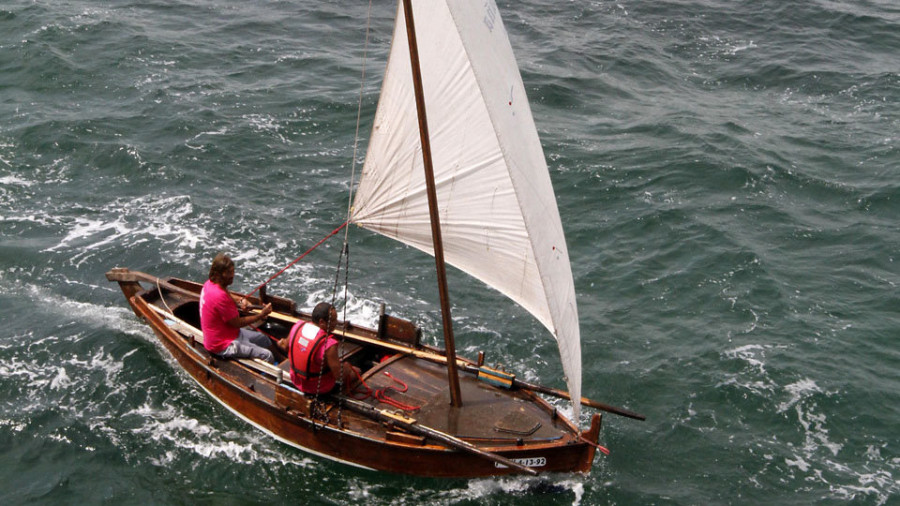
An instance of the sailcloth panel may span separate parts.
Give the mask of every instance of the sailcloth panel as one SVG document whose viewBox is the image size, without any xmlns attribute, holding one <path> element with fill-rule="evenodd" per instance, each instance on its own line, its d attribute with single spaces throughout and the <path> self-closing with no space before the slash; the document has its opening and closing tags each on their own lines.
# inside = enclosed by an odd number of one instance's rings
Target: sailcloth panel
<svg viewBox="0 0 900 506">
<path fill-rule="evenodd" d="M 445 257 L 447 262 L 490 285 L 530 311 L 557 339 L 569 393 L 577 400 L 581 394 L 581 356 L 577 309 L 567 248 L 547 167 L 518 68 L 504 27 L 493 0 L 430 0 L 413 2 Z M 392 45 L 366 159 L 350 221 L 433 255 L 433 246 L 405 20 L 401 6 L 398 11 Z M 581 406 L 573 402 L 576 421 Z"/>
</svg>

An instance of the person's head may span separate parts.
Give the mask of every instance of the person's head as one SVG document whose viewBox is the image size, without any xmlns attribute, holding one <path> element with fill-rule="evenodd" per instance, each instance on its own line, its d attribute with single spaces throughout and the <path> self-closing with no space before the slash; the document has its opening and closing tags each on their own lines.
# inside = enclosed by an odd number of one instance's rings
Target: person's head
<svg viewBox="0 0 900 506">
<path fill-rule="evenodd" d="M 230 285 L 233 281 L 234 277 L 234 263 L 230 257 L 227 254 L 220 252 L 215 257 L 210 267 L 209 274 L 209 280 L 213 281 L 214 283 L 226 286 Z"/>
<path fill-rule="evenodd" d="M 314 307 L 312 314 L 312 320 L 315 325 L 329 333 L 333 331 L 337 322 L 337 312 L 333 305 L 327 302 L 321 302 Z"/>
</svg>

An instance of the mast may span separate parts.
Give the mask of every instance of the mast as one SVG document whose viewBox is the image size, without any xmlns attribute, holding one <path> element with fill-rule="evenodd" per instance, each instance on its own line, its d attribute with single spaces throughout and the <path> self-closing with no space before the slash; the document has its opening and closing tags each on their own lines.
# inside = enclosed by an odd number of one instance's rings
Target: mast
<svg viewBox="0 0 900 506">
<path fill-rule="evenodd" d="M 434 175 L 421 74 L 411 0 L 403 0 L 404 13 L 406 22 L 415 96 L 426 181 L 427 196 L 431 226 L 443 325 L 451 400 L 451 405 L 458 408 L 462 405 L 456 361 L 455 344 L 452 327 L 441 232 Z"/>
</svg>

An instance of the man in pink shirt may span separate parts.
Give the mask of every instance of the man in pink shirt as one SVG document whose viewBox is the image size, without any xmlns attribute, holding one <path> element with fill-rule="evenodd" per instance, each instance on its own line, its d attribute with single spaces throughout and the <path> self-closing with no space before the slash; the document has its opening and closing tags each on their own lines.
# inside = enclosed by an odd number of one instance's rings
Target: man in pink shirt
<svg viewBox="0 0 900 506">
<path fill-rule="evenodd" d="M 208 281 L 203 286 L 200 299 L 200 312 L 204 346 L 210 353 L 225 358 L 258 358 L 275 364 L 274 354 L 269 350 L 270 338 L 258 331 L 243 327 L 264 320 L 272 310 L 271 304 L 266 304 L 259 313 L 242 317 L 236 304 L 226 288 L 234 281 L 235 268 L 233 261 L 225 253 L 218 253 L 214 259 L 210 268 Z M 243 309 L 246 309 L 247 301 L 242 299 Z"/>
</svg>

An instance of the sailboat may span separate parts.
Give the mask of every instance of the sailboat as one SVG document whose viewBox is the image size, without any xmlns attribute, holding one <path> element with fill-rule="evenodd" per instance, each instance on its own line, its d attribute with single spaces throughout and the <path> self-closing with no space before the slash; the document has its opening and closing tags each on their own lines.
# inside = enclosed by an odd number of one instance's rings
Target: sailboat
<svg viewBox="0 0 900 506">
<path fill-rule="evenodd" d="M 355 393 L 308 396 L 295 389 L 288 376 L 289 360 L 277 366 L 251 359 L 222 360 L 203 349 L 198 312 L 201 283 L 174 278 L 162 278 L 124 268 L 111 269 L 106 278 L 118 283 L 137 316 L 145 320 L 180 365 L 213 398 L 241 418 L 279 440 L 313 454 L 366 469 L 432 477 L 481 477 L 518 473 L 589 472 L 599 445 L 601 413 L 594 413 L 586 430 L 579 428 L 581 404 L 642 420 L 641 415 L 582 397 L 580 336 L 573 280 L 562 226 L 544 156 L 508 36 L 493 0 L 399 0 L 392 43 L 366 157 L 348 222 L 414 247 L 435 257 L 443 327 L 444 349 L 423 345 L 422 330 L 410 321 L 382 313 L 375 329 L 342 321 L 334 332 L 341 340 L 341 357 L 363 371 Z M 512 373 L 485 366 L 482 353 L 475 359 L 456 357 L 445 262 L 482 281 L 532 313 L 557 342 L 566 391 L 523 382 Z M 235 300 L 245 297 L 253 303 L 274 305 L 264 330 L 276 339 L 286 336 L 293 323 L 312 319 L 291 300 L 263 293 L 258 296 L 232 293 Z M 570 420 L 538 393 L 573 400 Z M 362 385 L 367 395 L 356 395 Z"/>
</svg>

